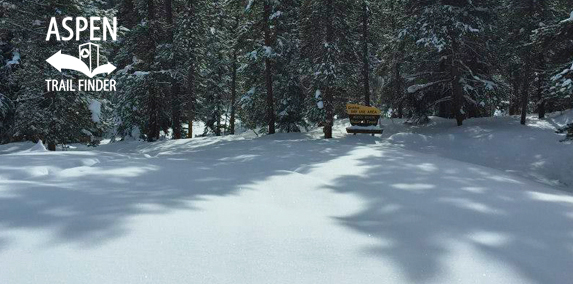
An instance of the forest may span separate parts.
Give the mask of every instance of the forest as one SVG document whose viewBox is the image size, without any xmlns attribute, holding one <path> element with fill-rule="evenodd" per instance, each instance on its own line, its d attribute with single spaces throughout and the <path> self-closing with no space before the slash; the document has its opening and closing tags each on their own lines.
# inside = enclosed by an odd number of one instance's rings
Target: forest
<svg viewBox="0 0 573 284">
<path fill-rule="evenodd" d="M 179 139 L 196 135 L 233 135 L 239 128 L 253 130 L 258 134 L 272 134 L 278 132 L 299 132 L 312 126 L 324 127 L 324 138 L 331 138 L 334 120 L 345 117 L 345 105 L 351 102 L 381 108 L 385 117 L 406 118 L 413 124 L 425 124 L 430 116 L 448 118 L 460 127 L 469 118 L 511 115 L 520 115 L 524 125 L 528 114 L 535 113 L 542 119 L 546 113 L 568 109 L 573 106 L 573 3 L 569 0 L 200 0 L 0 0 L 0 139 L 0 143 L 43 140 L 52 145 L 80 142 L 93 137 L 133 138 L 154 141 L 165 138 Z M 101 42 L 100 63 L 112 63 L 118 68 L 110 75 L 117 83 L 116 92 L 63 92 L 46 88 L 46 79 L 77 79 L 83 77 L 79 72 L 67 70 L 60 72 L 46 63 L 46 59 L 58 51 L 74 55 L 78 45 L 90 42 L 91 35 L 87 31 L 68 41 L 58 41 L 55 36 L 45 39 L 52 16 L 60 22 L 66 17 L 117 17 L 118 39 Z M 204 122 L 205 129 L 192 129 L 193 121 Z"/>
<path fill-rule="evenodd" d="M 573 0 L 0 0 L 0 284 L 58 283 L 83 284 L 119 283 L 124 284 L 254 284 L 263 283 L 330 284 L 364 283 L 421 284 L 573 284 Z"/>
</svg>

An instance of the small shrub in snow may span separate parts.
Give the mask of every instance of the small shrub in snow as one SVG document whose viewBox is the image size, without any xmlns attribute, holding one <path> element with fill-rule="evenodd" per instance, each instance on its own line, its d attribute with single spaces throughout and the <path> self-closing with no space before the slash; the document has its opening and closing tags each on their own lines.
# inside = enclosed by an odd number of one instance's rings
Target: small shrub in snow
<svg viewBox="0 0 573 284">
<path fill-rule="evenodd" d="M 563 140 L 561 141 L 573 140 L 573 123 L 571 123 L 566 126 L 557 130 L 556 132 L 562 134 L 562 133 L 566 133 L 566 138 Z"/>
</svg>

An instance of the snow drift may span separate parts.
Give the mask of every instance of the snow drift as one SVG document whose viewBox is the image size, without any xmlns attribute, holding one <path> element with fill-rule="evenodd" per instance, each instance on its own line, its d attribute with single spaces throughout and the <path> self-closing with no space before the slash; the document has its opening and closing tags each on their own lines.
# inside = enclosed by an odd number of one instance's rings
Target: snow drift
<svg viewBox="0 0 573 284">
<path fill-rule="evenodd" d="M 27 154 L 21 152 L 0 155 L 0 283 L 7 283 L 409 283 L 568 283 L 573 277 L 573 196 L 513 173 L 407 150 L 412 133 L 395 136 L 392 143 L 368 136 L 342 136 L 345 122 L 337 122 L 338 139 L 326 141 L 318 138 L 319 131 L 306 134 L 285 134 L 255 139 L 247 136 L 202 138 L 152 143 L 128 142 L 100 146 L 98 150 Z M 480 124 L 467 127 L 471 137 L 493 135 L 493 143 L 500 133 L 490 132 Z M 469 135 L 464 130 L 456 130 L 458 140 Z M 434 134 L 424 133 L 430 140 L 435 138 Z M 399 140 L 406 146 L 396 147 Z"/>
</svg>

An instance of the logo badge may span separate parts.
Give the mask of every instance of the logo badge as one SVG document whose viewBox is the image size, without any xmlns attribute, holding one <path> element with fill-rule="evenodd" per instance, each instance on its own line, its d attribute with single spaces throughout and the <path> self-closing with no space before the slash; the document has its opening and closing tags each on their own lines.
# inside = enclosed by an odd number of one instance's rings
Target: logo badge
<svg viewBox="0 0 573 284">
<path fill-rule="evenodd" d="M 59 51 L 46 60 L 51 65 L 59 71 L 63 69 L 74 70 L 82 73 L 92 79 L 96 75 L 105 73 L 110 74 L 117 68 L 115 66 L 109 63 L 99 66 L 100 57 L 99 54 L 100 46 L 92 43 L 87 43 L 79 46 L 79 59 L 70 55 L 63 54 Z"/>
<path fill-rule="evenodd" d="M 109 62 L 100 66 L 100 45 L 91 42 L 96 41 L 105 41 L 109 38 L 114 41 L 117 40 L 117 19 L 114 17 L 111 21 L 107 18 L 93 17 L 88 18 L 80 17 L 75 18 L 75 32 L 69 24 L 74 20 L 72 17 L 63 17 L 61 25 L 69 34 L 60 36 L 58 21 L 52 16 L 46 37 L 46 41 L 49 41 L 53 35 L 57 41 L 68 41 L 74 39 L 79 42 L 83 32 L 87 32 L 89 27 L 90 42 L 79 45 L 78 52 L 78 57 L 71 55 L 63 54 L 61 49 L 46 60 L 48 63 L 60 72 L 64 69 L 77 71 L 90 78 L 88 79 L 46 79 L 46 88 L 48 92 L 54 91 L 59 92 L 72 92 L 83 91 L 87 92 L 96 91 L 112 92 L 116 91 L 116 81 L 113 79 L 98 79 L 94 77 L 100 74 L 111 74 L 117 68 Z"/>
</svg>

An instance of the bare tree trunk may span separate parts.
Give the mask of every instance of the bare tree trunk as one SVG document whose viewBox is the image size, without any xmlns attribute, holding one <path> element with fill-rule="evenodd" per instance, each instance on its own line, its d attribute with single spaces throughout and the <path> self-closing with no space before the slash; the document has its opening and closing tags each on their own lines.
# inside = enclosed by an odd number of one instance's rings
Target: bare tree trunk
<svg viewBox="0 0 573 284">
<path fill-rule="evenodd" d="M 403 95 L 402 84 L 401 71 L 400 73 L 401 66 L 400 61 L 402 57 L 402 53 L 405 46 L 405 42 L 400 44 L 398 51 L 394 54 L 394 64 L 393 68 L 394 78 L 394 95 L 393 102 L 398 101 L 398 118 L 403 118 L 403 104 L 404 100 Z"/>
<path fill-rule="evenodd" d="M 158 114 L 159 112 L 155 89 L 154 91 L 152 86 L 150 89 L 150 97 L 148 100 L 149 122 L 147 137 L 147 142 L 152 142 L 158 140 L 160 131 L 159 124 L 159 119 Z"/>
<path fill-rule="evenodd" d="M 48 143 L 48 150 L 51 151 L 56 151 L 56 143 L 52 141 L 51 141 L 49 142 Z"/>
<path fill-rule="evenodd" d="M 221 104 L 223 96 L 223 90 L 217 90 L 215 97 L 216 108 L 215 127 L 215 132 L 216 136 L 222 136 L 221 127 L 221 120 L 222 112 L 221 108 L 222 104 Z M 223 22 L 223 15 L 219 12 L 218 19 L 218 25 L 217 30 L 223 30 L 224 23 Z M 217 74 L 219 82 L 224 82 L 223 76 L 224 78 L 223 69 L 218 66 L 218 70 Z M 223 50 L 217 50 L 218 54 L 218 62 L 223 62 Z"/>
<path fill-rule="evenodd" d="M 368 41 L 368 8 L 366 0 L 363 0 L 362 7 L 362 19 L 363 55 L 363 76 L 364 98 L 366 106 L 370 106 L 370 96 L 369 73 L 369 64 Z"/>
<path fill-rule="evenodd" d="M 180 91 L 179 84 L 176 79 L 171 76 L 170 78 L 171 88 L 170 92 L 171 94 L 171 114 L 173 137 L 175 139 L 182 139 L 181 116 L 181 106 Z M 167 33 L 168 31 L 168 44 L 172 44 L 172 50 L 176 50 L 173 48 L 174 40 L 174 22 L 172 4 L 172 0 L 164 0 L 164 7 L 166 15 L 166 22 L 168 26 Z M 175 58 L 177 57 L 173 53 L 169 68 L 173 68 L 176 64 Z"/>
<path fill-rule="evenodd" d="M 154 87 L 150 85 L 148 88 L 149 92 L 148 105 L 149 119 L 148 123 L 147 140 L 148 142 L 152 142 L 159 139 L 160 126 L 159 117 L 159 110 L 158 101 L 156 95 L 156 91 Z M 154 37 L 155 19 L 155 6 L 153 0 L 147 0 L 147 17 L 149 28 L 149 39 L 151 42 L 150 46 L 152 49 L 150 52 L 150 59 L 154 57 L 155 51 L 155 41 Z M 151 65 L 149 68 L 151 69 Z"/>
<path fill-rule="evenodd" d="M 530 81 L 532 77 L 532 66 L 534 59 L 531 54 L 533 51 L 531 46 L 527 46 L 525 50 L 525 62 L 524 60 L 525 68 L 523 82 L 523 86 L 521 96 L 521 116 L 520 123 L 524 126 L 526 123 L 527 114 L 530 95 L 529 93 L 530 89 Z M 528 0 L 528 13 L 527 17 L 530 22 L 534 17 L 536 8 L 537 0 Z M 526 26 L 527 31 L 527 35 L 531 34 L 535 28 L 535 24 L 531 23 Z"/>
<path fill-rule="evenodd" d="M 527 55 L 525 65 L 525 71 L 522 89 L 521 94 L 521 114 L 520 123 L 523 125 L 527 124 L 526 123 L 527 113 L 529 101 L 529 95 L 530 83 L 529 81 L 531 77 L 531 60 L 530 55 Z"/>
<path fill-rule="evenodd" d="M 189 59 L 187 79 L 187 96 L 185 100 L 187 108 L 186 109 L 188 124 L 187 138 L 193 138 L 193 123 L 195 116 L 194 104 L 195 94 L 195 54 L 194 43 L 195 42 L 191 41 L 191 52 L 189 55 Z M 191 19 L 195 19 L 195 0 L 188 0 L 186 7 L 188 9 L 188 15 Z"/>
<path fill-rule="evenodd" d="M 545 59 L 543 53 L 539 53 L 539 69 L 537 77 L 538 77 L 537 84 L 537 100 L 538 114 L 540 119 L 546 118 L 545 117 L 546 112 L 545 107 L 545 99 L 543 95 L 543 90 L 545 79 Z"/>
<path fill-rule="evenodd" d="M 526 123 L 526 119 L 528 102 L 529 96 L 528 91 L 529 85 L 528 83 L 524 83 L 524 86 L 522 91 L 521 104 L 521 112 L 520 123 L 523 125 L 527 124 Z"/>
<path fill-rule="evenodd" d="M 268 134 L 275 134 L 275 121 L 274 106 L 273 87 L 272 70 L 271 61 L 268 55 L 265 58 L 265 76 L 267 95 L 267 112 L 268 130 Z M 264 0 L 263 27 L 264 31 L 264 35 L 265 47 L 270 48 L 272 43 L 269 19 L 271 15 L 271 7 L 269 1 L 271 0 Z"/>
<path fill-rule="evenodd" d="M 235 134 L 235 127 L 236 105 L 236 92 L 237 70 L 237 62 L 236 64 L 237 56 L 237 51 L 235 50 L 233 54 L 232 72 L 231 93 L 231 105 L 230 124 L 229 126 L 230 130 L 230 134 L 233 135 Z"/>
<path fill-rule="evenodd" d="M 452 105 L 454 113 L 458 126 L 463 126 L 464 115 L 462 110 L 463 104 L 463 91 L 462 87 L 460 83 L 461 76 L 458 67 L 458 46 L 454 36 L 452 36 L 452 52 L 453 50 L 452 59 L 451 73 L 452 79 Z"/>
<path fill-rule="evenodd" d="M 195 77 L 194 74 L 195 70 L 194 65 L 192 60 L 189 65 L 188 73 L 187 78 L 187 89 L 188 95 L 187 100 L 187 113 L 188 125 L 187 138 L 193 138 L 193 123 L 195 114 L 194 109 L 194 99 L 195 95 L 194 84 Z"/>
<path fill-rule="evenodd" d="M 229 131 L 231 135 L 235 135 L 235 128 L 236 98 L 237 68 L 237 64 L 238 42 L 233 47 L 232 67 L 231 90 L 231 111 L 229 125 Z M 238 31 L 239 22 L 239 18 L 240 17 L 236 16 L 235 21 L 234 31 Z"/>
<path fill-rule="evenodd" d="M 453 108 L 456 121 L 458 126 L 462 126 L 463 124 L 464 116 L 462 110 L 462 97 L 461 95 L 463 91 L 461 85 L 459 81 L 460 80 L 459 71 L 455 65 L 453 68 L 453 70 L 452 93 L 453 97 Z"/>
<path fill-rule="evenodd" d="M 175 78 L 171 78 L 171 91 L 172 99 L 171 97 L 172 103 L 171 107 L 172 115 L 172 123 L 173 139 L 182 139 L 182 129 L 181 122 L 182 124 L 181 115 L 181 108 L 180 89 L 179 85 Z"/>
<path fill-rule="evenodd" d="M 325 88 L 325 94 L 323 98 L 324 105 L 326 113 L 326 119 L 325 123 L 324 128 L 325 139 L 331 139 L 332 135 L 334 120 L 334 111 L 332 87 L 328 78 Z M 329 46 L 333 44 L 334 38 L 333 22 L 334 12 L 334 6 L 333 0 L 327 0 L 326 7 L 327 11 L 326 16 L 326 42 Z"/>
<path fill-rule="evenodd" d="M 215 135 L 217 136 L 221 136 L 221 127 L 220 114 L 220 110 L 218 106 L 216 112 L 217 114 L 215 126 L 216 127 L 215 131 Z"/>
<path fill-rule="evenodd" d="M 402 55 L 405 47 L 405 41 L 402 41 L 399 46 L 397 50 L 393 53 L 393 72 L 394 82 L 392 100 L 392 107 L 397 109 L 397 118 L 403 118 L 403 108 L 404 102 L 402 86 L 401 73 L 400 71 Z M 392 17 L 390 19 L 391 30 L 395 32 L 398 27 L 397 20 L 397 16 L 399 13 L 396 8 L 396 0 L 392 0 L 389 4 Z"/>
<path fill-rule="evenodd" d="M 191 55 L 191 60 L 189 66 L 187 77 L 187 88 L 188 94 L 187 101 L 188 107 L 187 105 L 188 127 L 187 138 L 193 138 L 193 122 L 195 117 L 194 104 L 195 92 L 194 88 L 195 78 L 194 74 L 195 70 L 194 63 L 194 55 Z"/>
<path fill-rule="evenodd" d="M 519 106 L 519 89 L 520 87 L 518 75 L 517 74 L 512 77 L 512 97 L 510 100 L 509 110 L 509 114 L 513 116 L 517 114 Z"/>
</svg>

